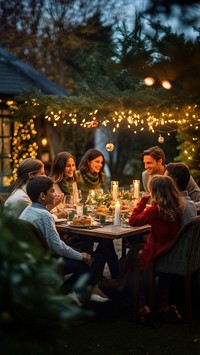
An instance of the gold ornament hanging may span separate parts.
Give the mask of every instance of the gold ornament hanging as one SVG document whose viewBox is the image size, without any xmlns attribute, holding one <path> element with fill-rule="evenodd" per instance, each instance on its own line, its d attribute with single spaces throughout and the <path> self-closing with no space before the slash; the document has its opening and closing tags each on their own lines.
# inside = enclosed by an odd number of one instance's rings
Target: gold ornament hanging
<svg viewBox="0 0 200 355">
<path fill-rule="evenodd" d="M 109 143 L 106 145 L 106 149 L 108 152 L 112 152 L 114 149 L 114 144 L 113 143 Z"/>
<path fill-rule="evenodd" d="M 164 143 L 164 137 L 163 137 L 160 135 L 159 134 L 158 141 L 160 143 Z"/>
</svg>

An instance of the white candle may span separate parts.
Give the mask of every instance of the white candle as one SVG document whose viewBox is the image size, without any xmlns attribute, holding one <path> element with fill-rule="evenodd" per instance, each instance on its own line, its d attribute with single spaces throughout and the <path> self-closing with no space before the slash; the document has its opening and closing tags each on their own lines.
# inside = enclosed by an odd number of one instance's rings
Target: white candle
<svg viewBox="0 0 200 355">
<path fill-rule="evenodd" d="M 134 196 L 135 198 L 139 198 L 139 183 L 136 179 L 134 182 Z"/>
<path fill-rule="evenodd" d="M 117 184 L 113 184 L 113 200 L 116 200 L 118 196 L 118 185 Z"/>
<path fill-rule="evenodd" d="M 115 212 L 114 225 L 120 225 L 120 203 L 117 201 L 115 205 Z"/>
</svg>

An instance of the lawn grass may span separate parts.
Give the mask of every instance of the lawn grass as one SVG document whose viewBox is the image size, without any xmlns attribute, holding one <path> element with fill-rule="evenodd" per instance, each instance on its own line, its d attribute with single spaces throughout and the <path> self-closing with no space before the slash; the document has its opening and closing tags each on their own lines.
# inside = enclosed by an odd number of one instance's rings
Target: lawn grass
<svg viewBox="0 0 200 355">
<path fill-rule="evenodd" d="M 101 321 L 92 321 L 83 325 L 80 327 L 70 328 L 66 333 L 66 342 L 64 345 L 67 351 L 66 352 L 62 352 L 58 355 L 63 355 L 67 353 L 77 355 L 86 354 L 123 355 L 127 354 L 142 355 L 171 355 L 175 354 L 190 355 L 195 355 L 200 354 L 200 328 L 199 331 L 199 336 L 193 336 L 189 335 L 188 329 L 186 324 L 177 325 L 173 324 L 165 324 L 157 322 L 153 326 L 149 326 L 142 324 L 136 326 L 130 321 Z"/>
<path fill-rule="evenodd" d="M 55 340 L 56 334 L 53 338 L 48 332 L 48 328 L 38 329 L 38 333 L 34 335 L 28 331 L 19 335 L 19 333 L 13 334 L 11 340 L 9 335 L 4 334 L 1 340 L 3 344 L 0 355 L 9 355 L 13 353 L 23 355 L 91 355 L 95 354 L 110 355 L 180 355 L 200 355 L 200 321 L 195 319 L 195 336 L 189 334 L 187 323 L 175 324 L 162 323 L 161 321 L 156 321 L 149 323 L 139 322 L 136 326 L 131 319 L 126 319 L 114 317 L 110 320 L 108 315 L 100 316 L 98 313 L 98 317 L 85 318 L 85 322 L 68 326 L 59 333 L 56 342 Z"/>
<path fill-rule="evenodd" d="M 151 326 L 143 324 L 135 326 L 131 321 L 121 320 L 114 320 L 110 321 L 106 320 L 96 320 L 94 319 L 78 326 L 72 326 L 68 327 L 59 335 L 60 341 L 55 344 L 52 338 L 43 334 L 49 331 L 44 329 L 40 337 L 36 337 L 18 336 L 10 342 L 9 337 L 3 339 L 3 345 L 1 355 L 9 355 L 13 353 L 23 355 L 91 355 L 95 354 L 110 355 L 193 355 L 200 355 L 200 327 L 197 335 L 193 336 L 189 335 L 187 324 L 165 324 L 160 322 L 156 322 Z"/>
</svg>

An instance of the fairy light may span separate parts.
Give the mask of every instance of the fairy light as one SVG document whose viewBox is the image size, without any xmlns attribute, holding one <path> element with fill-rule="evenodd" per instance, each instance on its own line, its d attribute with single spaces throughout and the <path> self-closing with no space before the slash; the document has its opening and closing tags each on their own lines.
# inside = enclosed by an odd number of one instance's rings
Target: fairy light
<svg viewBox="0 0 200 355">
<path fill-rule="evenodd" d="M 164 89 L 169 90 L 173 87 L 172 86 L 170 82 L 171 81 L 165 80 L 161 80 L 161 84 Z"/>
<path fill-rule="evenodd" d="M 147 86 L 153 86 L 155 83 L 155 78 L 151 77 L 146 77 L 144 80 L 144 84 Z"/>
<path fill-rule="evenodd" d="M 38 145 L 35 141 L 36 136 L 37 134 L 37 130 L 36 132 L 35 127 L 33 119 L 30 119 L 28 122 L 24 123 L 15 122 L 14 129 L 13 139 L 12 144 L 13 150 L 12 148 L 12 153 L 9 157 L 11 163 L 13 163 L 14 167 L 12 172 L 12 176 L 10 177 L 9 182 L 10 184 L 16 180 L 17 178 L 17 170 L 20 163 L 21 162 L 28 157 L 36 158 L 37 157 Z"/>
<path fill-rule="evenodd" d="M 170 136 L 170 132 L 174 132 L 178 129 L 183 130 L 191 127 L 194 131 L 190 138 L 190 142 L 194 144 L 198 143 L 197 133 L 199 132 L 200 120 L 199 106 L 195 105 L 190 105 L 183 107 L 176 106 L 173 111 L 168 109 L 153 112 L 153 110 L 137 110 L 133 107 L 120 107 L 118 102 L 113 110 L 113 104 L 110 105 L 110 110 L 103 105 L 102 106 L 102 113 L 100 107 L 89 110 L 78 108 L 78 101 L 73 101 L 75 104 L 70 103 L 69 108 L 67 108 L 67 102 L 52 98 L 51 106 L 47 99 L 45 110 L 44 105 L 40 107 L 39 100 L 33 98 L 33 99 L 25 102 L 26 112 L 28 111 L 28 105 L 32 107 L 30 117 L 39 118 L 42 112 L 45 112 L 45 119 L 55 127 L 62 125 L 70 126 L 77 125 L 86 129 L 92 129 L 98 126 L 108 128 L 114 133 L 120 129 L 127 129 L 135 134 L 146 131 L 149 131 L 154 134 L 162 132 L 162 137 Z M 23 134 L 25 138 L 20 140 L 26 142 L 34 132 L 34 128 L 29 125 L 27 128 L 28 132 L 24 132 Z M 191 150 L 187 155 L 191 160 L 195 151 Z M 18 137 L 17 133 L 13 140 Z M 34 107 L 38 107 L 37 108 L 35 112 Z"/>
</svg>

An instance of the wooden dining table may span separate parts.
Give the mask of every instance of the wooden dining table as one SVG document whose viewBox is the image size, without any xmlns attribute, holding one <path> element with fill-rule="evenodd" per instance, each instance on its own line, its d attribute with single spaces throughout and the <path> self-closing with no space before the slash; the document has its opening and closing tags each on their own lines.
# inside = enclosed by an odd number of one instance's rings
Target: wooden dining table
<svg viewBox="0 0 200 355">
<path fill-rule="evenodd" d="M 150 232 L 151 225 L 145 225 L 141 226 L 133 227 L 127 224 L 123 225 L 115 225 L 111 224 L 105 225 L 100 225 L 85 227 L 72 226 L 66 222 L 63 223 L 56 223 L 56 227 L 59 233 L 62 232 L 66 232 L 69 237 L 73 236 L 74 235 L 83 235 L 112 239 L 122 239 L 122 256 L 125 256 L 126 250 L 126 243 L 125 239 L 126 237 L 130 237 L 134 238 L 134 236 L 138 236 L 139 235 L 142 237 Z"/>
</svg>

